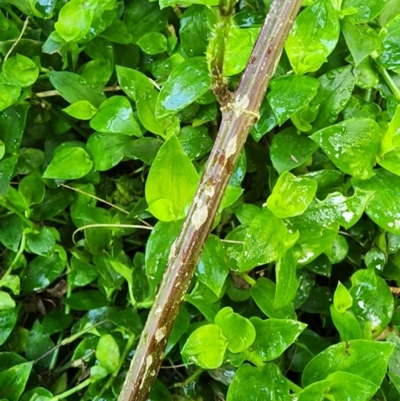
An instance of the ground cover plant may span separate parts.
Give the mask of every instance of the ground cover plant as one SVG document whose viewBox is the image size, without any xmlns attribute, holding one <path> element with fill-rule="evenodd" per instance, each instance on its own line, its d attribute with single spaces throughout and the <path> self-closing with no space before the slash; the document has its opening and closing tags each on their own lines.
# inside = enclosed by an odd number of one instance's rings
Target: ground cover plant
<svg viewBox="0 0 400 401">
<path fill-rule="evenodd" d="M 117 400 L 174 242 L 182 226 L 221 123 L 220 102 L 225 100 L 214 84 L 226 85 L 232 93 L 237 87 L 271 4 L 270 0 L 219 4 L 216 0 L 151 1 L 145 0 L 3 0 L 0 4 L 0 261 L 0 401 Z M 166 348 L 163 363 L 150 395 L 149 400 L 250 400 L 317 401 L 322 400 L 395 401 L 400 398 L 400 351 L 398 299 L 400 271 L 400 0 L 305 0 L 297 16 L 255 124 L 235 167 Z M 221 29 L 225 29 L 226 51 L 217 46 Z"/>
</svg>

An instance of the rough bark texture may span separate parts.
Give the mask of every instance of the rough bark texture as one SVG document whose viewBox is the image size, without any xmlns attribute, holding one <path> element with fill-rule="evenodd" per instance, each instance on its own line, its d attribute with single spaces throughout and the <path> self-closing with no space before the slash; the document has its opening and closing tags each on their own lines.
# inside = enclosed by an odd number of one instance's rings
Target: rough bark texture
<svg viewBox="0 0 400 401">
<path fill-rule="evenodd" d="M 171 249 L 167 268 L 141 337 L 118 401 L 147 401 L 151 387 L 160 367 L 166 345 L 174 323 L 198 262 L 202 249 L 212 227 L 221 200 L 241 151 L 252 126 L 258 115 L 258 111 L 271 77 L 279 61 L 286 38 L 301 4 L 301 0 L 275 0 L 272 5 L 238 88 L 231 103 L 226 104 L 223 108 L 223 116 L 219 132 L 198 188 L 180 234 Z"/>
</svg>

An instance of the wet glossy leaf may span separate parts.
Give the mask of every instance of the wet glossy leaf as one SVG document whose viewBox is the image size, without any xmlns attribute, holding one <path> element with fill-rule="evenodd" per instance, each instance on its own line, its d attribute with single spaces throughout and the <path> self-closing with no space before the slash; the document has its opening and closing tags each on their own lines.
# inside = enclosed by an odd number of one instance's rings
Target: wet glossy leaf
<svg viewBox="0 0 400 401">
<path fill-rule="evenodd" d="M 271 90 L 267 96 L 268 101 L 276 118 L 279 125 L 281 125 L 304 106 L 308 105 L 310 101 L 314 98 L 317 93 L 319 83 L 317 79 L 307 76 L 289 75 L 285 75 L 272 80 L 270 86 Z M 286 96 L 290 91 L 290 97 Z"/>
<path fill-rule="evenodd" d="M 278 217 L 285 218 L 300 215 L 304 212 L 312 201 L 317 190 L 317 182 L 312 179 L 297 177 L 290 173 L 285 171 L 279 178 L 270 195 L 267 200 L 267 207 Z"/>
<path fill-rule="evenodd" d="M 285 45 L 285 49 L 293 69 L 295 73 L 300 75 L 318 70 L 321 66 L 327 60 L 327 56 L 332 52 L 335 47 L 339 37 L 339 32 L 340 28 L 337 16 L 331 2 L 321 0 L 317 0 L 300 13 L 296 19 Z"/>
<path fill-rule="evenodd" d="M 27 57 L 20 54 L 17 54 L 16 56 L 8 58 L 2 67 L 2 78 L 3 82 L 9 84 L 7 85 L 12 85 L 24 87 L 32 85 L 37 80 L 39 73 L 39 69 L 33 60 Z"/>
<path fill-rule="evenodd" d="M 159 221 L 152 230 L 146 247 L 145 262 L 146 260 L 146 273 L 152 288 L 156 288 L 159 284 L 161 282 L 162 276 L 166 267 L 171 247 L 177 236 L 182 225 L 182 221 L 163 222 Z"/>
<path fill-rule="evenodd" d="M 196 160 L 203 157 L 211 150 L 213 143 L 209 135 L 207 127 L 202 126 L 198 127 L 184 126 L 179 133 L 178 138 L 185 152 L 191 160 Z"/>
<path fill-rule="evenodd" d="M 358 66 L 363 59 L 379 49 L 380 45 L 380 41 L 378 35 L 375 30 L 366 25 L 356 25 L 352 23 L 348 22 L 343 22 L 342 27 L 342 31 L 345 38 L 350 51 L 352 55 L 356 66 Z"/>
<path fill-rule="evenodd" d="M 90 120 L 97 112 L 97 108 L 94 107 L 91 103 L 86 100 L 79 100 L 62 110 L 64 111 L 64 112 L 73 117 L 82 120 Z"/>
<path fill-rule="evenodd" d="M 213 324 L 209 324 L 196 329 L 188 338 L 181 352 L 183 358 L 188 362 L 192 362 L 204 369 L 215 369 L 222 365 L 224 355 L 228 345 L 228 341 L 223 334 L 222 329 L 218 326 Z"/>
<path fill-rule="evenodd" d="M 128 99 L 122 96 L 113 96 L 101 104 L 97 113 L 91 120 L 90 125 L 94 130 L 104 133 L 110 133 L 141 136 L 141 130 L 133 115 L 132 108 Z"/>
<path fill-rule="evenodd" d="M 264 207 L 254 218 L 246 232 L 244 240 L 243 251 L 240 257 L 239 263 L 241 271 L 245 271 L 260 265 L 272 262 L 282 257 L 288 249 L 292 247 L 298 238 L 298 233 L 289 230 L 283 220 L 275 216 L 268 208 Z"/>
<path fill-rule="evenodd" d="M 17 251 L 19 246 L 22 235 L 22 223 L 20 217 L 14 214 L 0 218 L 0 241 L 3 246 L 15 252 Z"/>
<path fill-rule="evenodd" d="M 144 35 L 137 41 L 137 45 L 140 47 L 143 52 L 151 55 L 161 53 L 167 50 L 167 38 L 159 32 L 151 32 Z"/>
<path fill-rule="evenodd" d="M 87 152 L 82 147 L 68 146 L 64 146 L 62 145 L 55 150 L 53 158 L 43 174 L 43 178 L 48 178 L 69 180 L 82 178 L 89 173 L 92 168 L 93 164 Z"/>
<path fill-rule="evenodd" d="M 285 319 L 276 319 L 272 318 L 267 320 L 262 320 L 256 316 L 250 319 L 256 330 L 256 337 L 251 349 L 265 361 L 271 361 L 281 356 L 288 347 L 295 342 L 300 333 L 305 329 L 306 325 L 298 321 Z"/>
<path fill-rule="evenodd" d="M 70 103 L 74 103 L 78 101 L 85 100 L 92 104 L 96 109 L 105 100 L 105 96 L 99 89 L 95 89 L 90 86 L 86 80 L 77 74 L 66 71 L 59 72 L 53 71 L 48 74 L 49 80 L 62 97 Z"/>
<path fill-rule="evenodd" d="M 61 259 L 57 253 L 54 253 L 51 257 L 40 256 L 36 257 L 29 263 L 26 275 L 22 280 L 21 286 L 24 293 L 27 293 L 40 290 L 45 288 L 55 281 L 64 269 L 65 267 L 65 261 Z"/>
<path fill-rule="evenodd" d="M 213 9 L 202 5 L 193 4 L 185 10 L 180 21 L 180 28 L 179 32 L 181 41 L 181 45 L 189 57 L 202 56 L 205 54 L 208 44 L 208 40 L 207 40 L 216 21 L 216 16 Z"/>
<path fill-rule="evenodd" d="M 232 308 L 226 307 L 219 311 L 215 318 L 215 324 L 221 328 L 224 336 L 228 341 L 228 349 L 233 353 L 237 353 L 242 352 L 249 348 L 253 343 L 255 339 L 256 333 L 255 329 L 251 322 L 247 319 L 234 312 Z"/>
<path fill-rule="evenodd" d="M 361 0 L 344 0 L 342 4 L 342 10 L 350 9 L 354 9 L 356 12 L 346 16 L 346 19 L 355 23 L 361 23 L 370 21 L 377 17 L 381 12 L 387 4 L 388 0 L 371 0 L 366 3 Z"/>
<path fill-rule="evenodd" d="M 351 278 L 352 286 L 349 291 L 353 299 L 353 303 L 350 309 L 359 320 L 361 324 L 368 324 L 374 338 L 383 331 L 389 323 L 394 313 L 394 304 L 393 297 L 385 281 L 375 274 L 373 270 L 360 270 L 353 274 Z M 376 297 L 376 294 L 380 294 L 379 298 Z"/>
<path fill-rule="evenodd" d="M 0 344 L 2 345 L 6 342 L 10 335 L 17 321 L 19 312 L 19 308 L 17 306 L 15 309 L 9 310 L 0 311 Z"/>
<path fill-rule="evenodd" d="M 296 272 L 297 263 L 293 256 L 291 250 L 288 250 L 282 258 L 277 261 L 275 269 L 276 279 L 276 290 L 274 302 L 273 306 L 277 309 L 287 306 L 295 298 L 299 285 Z"/>
<path fill-rule="evenodd" d="M 368 119 L 353 119 L 351 120 L 346 120 L 340 123 L 321 130 L 310 136 L 314 141 L 319 144 L 331 161 L 343 172 L 364 180 L 372 177 L 373 173 L 372 169 L 375 161 L 375 157 L 379 150 L 380 140 L 380 132 L 379 127 L 375 121 Z"/>
<path fill-rule="evenodd" d="M 305 136 L 298 135 L 294 129 L 287 129 L 274 136 L 271 144 L 270 155 L 272 163 L 275 169 L 281 174 L 285 171 L 289 171 L 303 164 L 309 160 L 311 156 L 318 147 L 312 140 Z"/>
<path fill-rule="evenodd" d="M 82 311 L 89 311 L 95 309 L 101 308 L 108 305 L 109 301 L 106 298 L 101 292 L 94 290 L 85 290 L 87 291 L 76 292 L 64 300 L 64 303 L 70 307 L 75 310 Z"/>
<path fill-rule="evenodd" d="M 120 354 L 118 345 L 115 340 L 111 334 L 104 334 L 100 339 L 97 346 L 96 351 L 96 357 L 100 363 L 101 366 L 106 370 L 108 374 L 114 373 L 118 368 L 120 361 Z"/>
<path fill-rule="evenodd" d="M 1 385 L 0 396 L 4 399 L 10 401 L 18 401 L 20 397 L 23 393 L 31 371 L 33 363 L 31 362 L 27 362 L 20 364 L 16 365 L 5 370 L 0 371 L 0 387 Z"/>
<path fill-rule="evenodd" d="M 18 86 L 7 85 L 0 83 L 0 111 L 2 111 L 6 109 L 16 103 L 21 93 L 21 88 Z"/>
<path fill-rule="evenodd" d="M 223 287 L 226 279 L 229 273 L 229 269 L 226 263 L 224 249 L 222 243 L 219 238 L 211 234 L 207 240 L 196 269 L 196 276 L 200 282 L 201 282 L 211 289 L 217 296 L 220 296 Z"/>
<path fill-rule="evenodd" d="M 400 16 L 396 16 L 384 26 L 381 30 L 379 35 L 382 40 L 382 44 L 383 50 L 377 59 L 377 62 L 383 67 L 390 69 L 394 69 L 399 68 L 400 62 L 400 54 L 398 46 L 400 39 Z"/>
<path fill-rule="evenodd" d="M 138 71 L 123 67 L 117 66 L 116 70 L 119 83 L 124 91 L 136 104 L 138 115 L 140 121 L 146 129 L 158 135 L 165 136 L 169 133 L 173 133 L 179 130 L 178 124 L 176 116 L 174 116 L 163 118 L 156 118 L 155 112 L 158 93 L 150 81 L 147 76 Z"/>
<path fill-rule="evenodd" d="M 123 159 L 127 152 L 132 141 L 127 135 L 107 134 L 96 132 L 89 137 L 87 144 L 87 150 L 92 158 L 94 167 L 97 171 L 105 171 L 110 169 L 118 164 Z"/>
<path fill-rule="evenodd" d="M 171 72 L 166 82 L 163 86 L 158 96 L 155 108 L 157 117 L 165 117 L 176 113 L 195 101 L 209 90 L 211 83 L 209 74 L 205 58 L 201 57 L 194 57 L 183 62 Z"/>
<path fill-rule="evenodd" d="M 276 291 L 276 285 L 270 280 L 266 278 L 259 278 L 256 285 L 252 286 L 250 289 L 250 293 L 255 302 L 264 314 L 271 318 L 284 319 L 296 319 L 296 314 L 291 303 L 283 307 L 278 309 L 274 307 L 274 303 Z"/>
<path fill-rule="evenodd" d="M 320 380 L 326 379 L 329 375 L 339 371 L 354 374 L 369 381 L 378 386 L 380 385 L 386 373 L 388 360 L 394 348 L 393 344 L 367 340 L 354 340 L 333 345 L 314 357 L 306 367 L 302 376 L 302 383 L 307 386 Z"/>
<path fill-rule="evenodd" d="M 372 220 L 381 227 L 394 234 L 400 235 L 400 206 L 397 201 L 400 189 L 400 177 L 389 172 L 383 169 L 377 169 L 374 176 L 368 180 L 354 180 L 354 186 L 363 190 L 372 192 L 372 196 L 366 206 L 366 212 L 371 219 Z"/>
<path fill-rule="evenodd" d="M 318 108 L 318 113 L 315 119 L 312 123 L 313 130 L 315 131 L 325 127 L 335 122 L 339 114 L 344 108 L 349 100 L 355 85 L 355 78 L 353 74 L 351 66 L 347 66 L 332 70 L 325 74 L 319 77 L 320 86 L 317 94 L 311 103 L 311 105 Z"/>
<path fill-rule="evenodd" d="M 38 255 L 46 256 L 50 256 L 52 253 L 56 242 L 53 234 L 51 230 L 47 227 L 42 227 L 38 233 L 33 233 L 28 235 L 27 241 L 27 245 L 31 252 Z"/>
<path fill-rule="evenodd" d="M 277 124 L 276 118 L 268 101 L 266 96 L 261 104 L 259 111 L 260 118 L 254 125 L 251 131 L 251 134 L 254 140 L 258 142 L 263 136 L 274 128 Z"/>
<path fill-rule="evenodd" d="M 239 367 L 228 390 L 227 401 L 241 401 L 245 399 L 249 401 L 264 400 L 278 400 L 289 394 L 289 389 L 286 381 L 277 365 L 269 363 L 261 367 L 255 367 L 248 364 L 244 364 Z"/>
<path fill-rule="evenodd" d="M 191 202 L 198 183 L 198 175 L 192 163 L 184 152 L 180 143 L 175 136 L 171 136 L 160 149 L 153 163 L 148 176 L 145 189 L 146 199 L 149 206 L 148 210 L 161 221 L 168 221 L 180 219 L 185 215 Z"/>
<path fill-rule="evenodd" d="M 239 73 L 243 71 L 250 57 L 251 52 L 259 34 L 260 28 L 255 28 L 241 29 L 232 27 L 229 31 L 226 47 L 226 53 L 224 59 L 224 76 L 231 76 Z"/>
</svg>

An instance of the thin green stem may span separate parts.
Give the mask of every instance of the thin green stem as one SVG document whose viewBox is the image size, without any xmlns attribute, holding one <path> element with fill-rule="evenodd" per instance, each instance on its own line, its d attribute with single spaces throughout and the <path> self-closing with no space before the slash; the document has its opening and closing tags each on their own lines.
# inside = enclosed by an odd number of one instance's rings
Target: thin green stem
<svg viewBox="0 0 400 401">
<path fill-rule="evenodd" d="M 11 212 L 16 214 L 17 215 L 30 227 L 36 231 L 37 231 L 37 228 L 35 224 L 30 220 L 22 213 L 11 204 L 8 200 L 3 197 L 0 197 L 0 206 L 2 206 Z"/>
<path fill-rule="evenodd" d="M 261 357 L 257 354 L 253 352 L 246 350 L 245 353 L 245 359 L 250 362 L 257 367 L 261 367 L 260 368 L 264 367 L 265 363 Z"/>
<path fill-rule="evenodd" d="M 196 380 L 205 370 L 200 368 L 198 369 L 186 379 L 182 382 L 176 383 L 169 388 L 184 387 Z"/>
<path fill-rule="evenodd" d="M 94 381 L 93 378 L 89 378 L 84 381 L 76 386 L 60 394 L 50 398 L 49 399 L 48 401 L 58 401 L 64 399 L 77 392 L 81 390 L 89 385 Z"/>
<path fill-rule="evenodd" d="M 57 363 L 59 352 L 60 347 L 57 347 L 54 351 L 54 353 L 53 353 L 49 367 L 49 370 L 52 371 L 55 367 Z M 62 340 L 64 333 L 64 331 L 62 331 L 61 333 L 60 331 L 58 338 L 57 343 L 60 344 Z"/>
<path fill-rule="evenodd" d="M 25 249 L 26 243 L 26 233 L 23 231 L 22 233 L 20 245 L 18 250 L 11 264 L 3 276 L 0 281 L 0 287 L 2 286 L 4 282 L 11 273 L 14 265 L 15 265 Z"/>
<path fill-rule="evenodd" d="M 399 89 L 389 73 L 385 68 L 378 66 L 378 69 L 385 81 L 391 90 L 396 99 L 400 101 L 400 89 Z"/>
<path fill-rule="evenodd" d="M 257 282 L 251 277 L 246 273 L 239 273 L 238 275 L 244 280 L 251 286 L 255 286 Z"/>
<path fill-rule="evenodd" d="M 289 387 L 290 390 L 294 393 L 298 393 L 302 391 L 303 389 L 299 386 L 287 378 L 285 378 Z"/>
</svg>

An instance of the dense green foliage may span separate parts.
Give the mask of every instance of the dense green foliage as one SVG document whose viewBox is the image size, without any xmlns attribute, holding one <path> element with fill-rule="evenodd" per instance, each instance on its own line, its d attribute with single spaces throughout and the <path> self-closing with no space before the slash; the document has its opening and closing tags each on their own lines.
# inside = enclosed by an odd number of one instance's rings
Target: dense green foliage
<svg viewBox="0 0 400 401">
<path fill-rule="evenodd" d="M 211 87 L 212 60 L 218 50 L 214 31 L 219 19 L 218 0 L 128 0 L 4 0 L 0 2 L 0 261 L 0 397 L 1 401 L 116 400 L 169 255 L 170 248 L 179 231 L 218 130 L 221 114 Z M 152 401 L 216 400 L 339 401 L 395 401 L 400 399 L 400 316 L 395 291 L 400 272 L 400 0 L 305 0 L 287 41 L 284 52 L 253 129 L 234 172 L 167 347 L 164 363 L 150 397 Z M 223 67 L 231 91 L 237 86 L 271 1 L 239 1 L 229 33 Z"/>
</svg>

